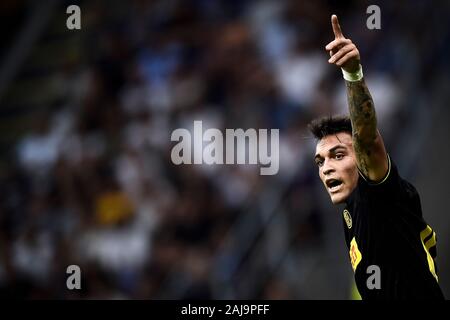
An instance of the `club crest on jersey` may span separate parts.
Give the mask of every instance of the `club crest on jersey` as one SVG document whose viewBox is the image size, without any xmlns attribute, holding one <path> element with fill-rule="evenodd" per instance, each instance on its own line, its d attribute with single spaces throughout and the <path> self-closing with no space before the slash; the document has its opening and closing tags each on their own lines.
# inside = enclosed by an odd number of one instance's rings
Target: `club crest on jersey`
<svg viewBox="0 0 450 320">
<path fill-rule="evenodd" d="M 348 228 L 350 229 L 352 226 L 352 219 L 350 214 L 348 210 L 346 209 L 344 209 L 343 214 L 343 216 Z"/>
</svg>

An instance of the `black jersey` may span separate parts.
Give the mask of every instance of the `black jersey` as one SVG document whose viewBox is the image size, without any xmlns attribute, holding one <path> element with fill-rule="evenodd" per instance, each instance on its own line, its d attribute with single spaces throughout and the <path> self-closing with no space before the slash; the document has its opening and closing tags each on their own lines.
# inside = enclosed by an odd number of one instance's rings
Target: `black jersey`
<svg viewBox="0 0 450 320">
<path fill-rule="evenodd" d="M 349 249 L 350 259 L 355 275 L 355 280 L 359 293 L 363 299 L 444 299 L 443 295 L 438 283 L 438 276 L 435 262 L 436 252 L 436 234 L 423 219 L 419 195 L 416 190 L 411 184 L 400 177 L 396 166 L 388 157 L 389 169 L 385 179 L 379 183 L 373 184 L 366 180 L 361 173 L 356 187 L 346 201 L 347 205 L 343 212 L 345 239 Z M 379 271 L 379 282 L 377 287 L 375 275 Z"/>
</svg>

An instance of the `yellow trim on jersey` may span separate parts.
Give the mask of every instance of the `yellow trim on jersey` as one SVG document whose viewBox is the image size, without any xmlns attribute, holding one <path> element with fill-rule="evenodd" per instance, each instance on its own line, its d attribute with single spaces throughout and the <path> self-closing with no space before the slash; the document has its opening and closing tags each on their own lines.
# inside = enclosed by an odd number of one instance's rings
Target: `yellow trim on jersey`
<svg viewBox="0 0 450 320">
<path fill-rule="evenodd" d="M 431 228 L 431 227 L 427 225 L 425 229 L 420 232 L 420 236 L 423 247 L 426 253 L 429 269 L 432 274 L 436 280 L 437 281 L 438 281 L 438 277 L 435 270 L 435 266 L 434 261 L 429 252 L 429 250 L 432 246 L 436 245 L 436 241 L 435 234 Z M 433 232 L 433 236 L 425 243 L 424 241 L 427 237 L 431 235 Z"/>
<path fill-rule="evenodd" d="M 366 182 L 373 186 L 381 185 L 383 183 L 387 180 L 390 175 L 391 169 L 391 160 L 389 154 L 387 154 L 388 164 L 388 170 L 385 176 L 381 181 L 377 182 L 373 182 L 366 178 L 359 168 L 360 167 L 357 167 L 360 175 Z"/>
<path fill-rule="evenodd" d="M 425 242 L 425 247 L 428 249 L 426 250 L 430 250 L 430 248 L 436 245 L 436 235 L 434 231 L 433 234 L 431 238 Z"/>
<path fill-rule="evenodd" d="M 362 298 L 357 288 L 357 286 L 355 280 L 353 279 L 351 284 L 350 293 L 350 299 L 353 300 L 362 300 Z"/>
</svg>

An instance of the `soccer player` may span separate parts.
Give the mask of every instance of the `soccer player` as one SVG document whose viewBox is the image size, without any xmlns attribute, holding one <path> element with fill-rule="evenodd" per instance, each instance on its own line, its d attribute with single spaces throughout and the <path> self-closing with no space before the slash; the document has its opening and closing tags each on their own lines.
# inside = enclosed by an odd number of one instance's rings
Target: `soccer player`
<svg viewBox="0 0 450 320">
<path fill-rule="evenodd" d="M 331 21 L 335 39 L 324 48 L 330 53 L 329 63 L 334 64 L 342 69 L 347 91 L 349 111 L 349 117 L 331 117 L 313 120 L 308 127 L 318 141 L 316 147 L 315 161 L 319 170 L 319 175 L 330 197 L 333 204 L 346 203 L 343 215 L 345 238 L 348 249 L 358 291 L 363 299 L 445 299 L 439 285 L 435 260 L 436 254 L 436 234 L 422 217 L 420 198 L 414 186 L 400 177 L 396 165 L 387 153 L 381 136 L 377 128 L 377 120 L 373 101 L 364 80 L 358 49 L 352 41 L 344 37 L 336 15 L 332 15 Z"/>
</svg>

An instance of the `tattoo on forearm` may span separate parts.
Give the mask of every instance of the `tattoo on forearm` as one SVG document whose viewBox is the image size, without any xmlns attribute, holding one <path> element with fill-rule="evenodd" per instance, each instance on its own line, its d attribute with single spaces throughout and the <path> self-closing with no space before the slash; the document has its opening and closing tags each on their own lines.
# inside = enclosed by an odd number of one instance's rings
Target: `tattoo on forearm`
<svg viewBox="0 0 450 320">
<path fill-rule="evenodd" d="M 353 82 L 346 81 L 347 93 L 350 117 L 353 129 L 353 140 L 354 148 L 359 167 L 363 174 L 367 176 L 368 174 L 368 161 L 372 147 L 375 142 L 377 135 L 377 125 L 376 114 L 372 98 L 364 80 Z"/>
</svg>

